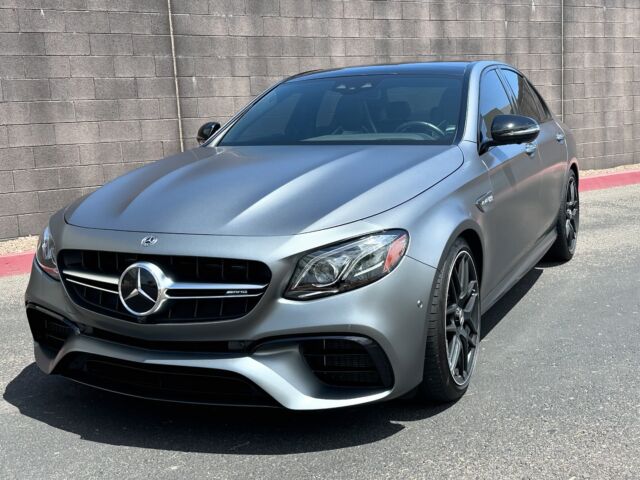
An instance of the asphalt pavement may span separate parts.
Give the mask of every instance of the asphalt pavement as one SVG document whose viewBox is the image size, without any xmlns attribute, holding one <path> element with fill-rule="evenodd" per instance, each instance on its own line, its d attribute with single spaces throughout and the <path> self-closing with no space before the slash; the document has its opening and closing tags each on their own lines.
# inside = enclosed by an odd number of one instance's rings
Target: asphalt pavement
<svg viewBox="0 0 640 480">
<path fill-rule="evenodd" d="M 33 363 L 32 346 L 22 302 L 28 276 L 0 277 L 0 479 L 126 478 L 141 479 L 223 478 L 227 479 L 380 478 L 584 479 L 640 479 L 640 203 L 640 185 L 583 193 L 578 252 L 571 262 L 561 265 L 539 264 L 483 318 L 483 341 L 478 367 L 466 396 L 457 403 L 443 406 L 424 406 L 405 400 L 338 411 L 303 413 L 274 410 L 177 406 L 120 397 L 42 374 Z"/>
</svg>

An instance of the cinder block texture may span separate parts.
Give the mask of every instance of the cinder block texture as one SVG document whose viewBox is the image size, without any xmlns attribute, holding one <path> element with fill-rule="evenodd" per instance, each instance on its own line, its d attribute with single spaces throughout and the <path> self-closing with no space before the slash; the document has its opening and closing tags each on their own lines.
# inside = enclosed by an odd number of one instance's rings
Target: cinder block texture
<svg viewBox="0 0 640 480">
<path fill-rule="evenodd" d="M 564 14 L 559 0 L 172 0 L 177 72 L 186 149 L 194 146 L 196 126 L 209 119 L 225 122 L 256 95 L 285 76 L 305 70 L 369 63 L 441 60 L 501 59 L 517 66 L 531 78 L 558 116 L 564 110 L 564 120 L 576 133 L 583 168 L 609 167 L 640 162 L 640 0 L 564 0 Z M 52 1 L 0 2 L 0 239 L 39 232 L 50 213 L 122 173 L 180 150 L 167 0 L 77 1 Z"/>
</svg>

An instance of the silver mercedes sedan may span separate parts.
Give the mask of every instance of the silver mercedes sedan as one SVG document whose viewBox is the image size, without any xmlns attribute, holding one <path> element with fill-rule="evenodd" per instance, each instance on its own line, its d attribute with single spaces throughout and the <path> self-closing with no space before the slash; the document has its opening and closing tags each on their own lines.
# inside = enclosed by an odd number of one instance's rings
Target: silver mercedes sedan
<svg viewBox="0 0 640 480">
<path fill-rule="evenodd" d="M 276 406 L 299 410 L 339 408 L 411 395 L 426 401 L 451 402 L 466 392 L 478 360 L 482 315 L 544 256 L 566 262 L 574 254 L 579 223 L 578 170 L 574 137 L 553 115 L 533 85 L 516 68 L 496 62 L 379 65 L 310 72 L 291 77 L 269 89 L 223 126 L 210 121 L 198 131 L 199 147 L 140 168 L 115 180 L 53 215 L 41 236 L 26 295 L 26 309 L 38 366 L 47 374 L 57 374 L 94 387 L 138 397 L 188 403 Z"/>
</svg>

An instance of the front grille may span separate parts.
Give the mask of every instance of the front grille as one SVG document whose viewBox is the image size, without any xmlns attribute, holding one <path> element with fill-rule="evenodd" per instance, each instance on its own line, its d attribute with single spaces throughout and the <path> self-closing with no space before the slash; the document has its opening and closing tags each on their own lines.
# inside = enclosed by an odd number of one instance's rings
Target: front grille
<svg viewBox="0 0 640 480">
<path fill-rule="evenodd" d="M 74 332 L 73 327 L 67 322 L 60 317 L 48 313 L 37 307 L 29 306 L 26 311 L 29 324 L 34 340 L 43 348 L 55 354 L 59 352 L 65 342 Z"/>
<path fill-rule="evenodd" d="M 152 365 L 115 359 L 86 353 L 73 353 L 66 356 L 54 372 L 83 383 L 116 392 L 152 399 L 193 403 L 262 406 L 278 406 L 277 402 L 259 387 L 248 379 L 236 373 L 221 370 L 161 365 Z"/>
<path fill-rule="evenodd" d="M 131 321 L 151 323 L 171 323 L 216 321 L 238 318 L 247 314 L 258 304 L 272 276 L 268 266 L 259 261 L 198 257 L 149 255 L 85 250 L 62 250 L 59 255 L 58 264 L 65 287 L 73 301 L 82 307 L 101 314 Z M 152 263 L 161 269 L 166 276 L 176 283 L 176 287 L 166 291 L 169 298 L 160 310 L 148 316 L 137 316 L 127 311 L 118 295 L 118 280 L 127 267 L 141 261 Z M 178 288 L 180 284 L 191 288 Z M 237 285 L 238 291 L 232 290 Z"/>
<path fill-rule="evenodd" d="M 300 345 L 304 357 L 314 374 L 324 383 L 331 386 L 350 387 L 388 388 L 394 383 L 391 368 L 385 355 L 379 345 L 366 337 L 329 338 L 316 338 L 302 341 Z"/>
</svg>

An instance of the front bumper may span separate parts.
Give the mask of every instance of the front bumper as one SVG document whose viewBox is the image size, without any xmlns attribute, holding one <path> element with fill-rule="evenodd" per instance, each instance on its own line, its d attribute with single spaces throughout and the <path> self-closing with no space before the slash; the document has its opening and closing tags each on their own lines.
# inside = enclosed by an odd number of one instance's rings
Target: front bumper
<svg viewBox="0 0 640 480">
<path fill-rule="evenodd" d="M 281 297 L 291 272 L 287 262 L 267 261 L 274 274 L 273 280 L 257 307 L 244 317 L 229 321 L 183 324 L 140 324 L 104 316 L 81 308 L 70 300 L 61 283 L 50 278 L 34 264 L 26 296 L 27 305 L 43 308 L 80 328 L 67 338 L 56 352 L 35 342 L 35 355 L 38 366 L 47 374 L 64 373 L 63 369 L 71 359 L 80 355 L 87 355 L 147 366 L 180 367 L 230 373 L 246 379 L 274 400 L 277 405 L 296 410 L 310 410 L 343 407 L 398 397 L 413 389 L 421 380 L 426 338 L 425 321 L 429 295 L 435 269 L 406 256 L 397 268 L 388 276 L 370 285 L 347 293 L 305 302 L 290 301 Z M 369 339 L 382 350 L 390 367 L 393 383 L 382 388 L 347 388 L 327 385 L 314 374 L 303 355 L 297 337 L 349 337 Z M 259 347 L 235 352 L 213 352 L 150 348 L 143 342 L 178 342 L 182 344 L 223 341 Z M 97 329 L 115 334 L 113 338 L 100 338 L 83 334 L 82 328 Z M 121 388 L 94 384 L 101 388 L 139 396 L 156 398 L 151 395 Z M 117 337 L 133 339 L 138 342 L 118 342 Z M 203 403 L 228 403 L 207 400 Z M 271 338 L 286 341 L 270 342 Z M 222 240 L 220 250 L 226 249 Z"/>
</svg>

